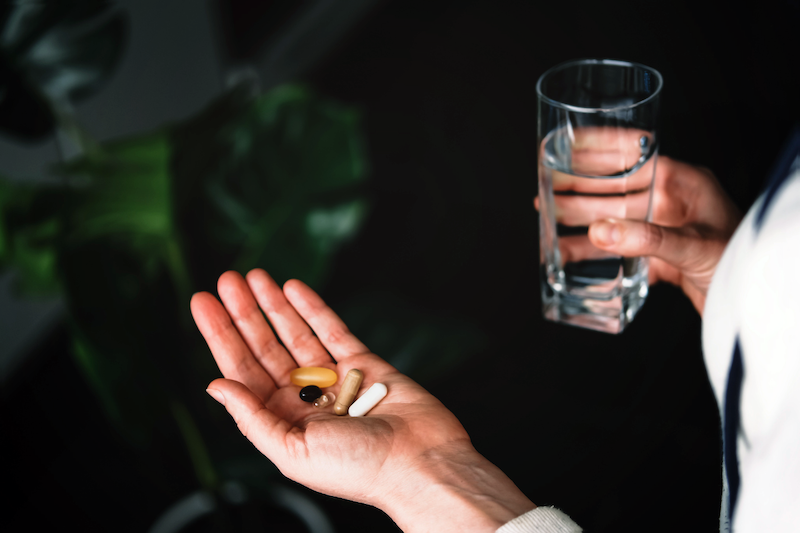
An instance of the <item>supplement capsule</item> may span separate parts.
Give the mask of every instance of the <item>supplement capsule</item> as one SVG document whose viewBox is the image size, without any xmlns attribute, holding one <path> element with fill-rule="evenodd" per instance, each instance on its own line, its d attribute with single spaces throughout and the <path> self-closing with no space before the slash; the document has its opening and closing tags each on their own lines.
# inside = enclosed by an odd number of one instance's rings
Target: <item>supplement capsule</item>
<svg viewBox="0 0 800 533">
<path fill-rule="evenodd" d="M 348 412 L 350 416 L 355 417 L 363 416 L 368 412 L 387 395 L 388 391 L 387 387 L 382 383 L 375 383 L 359 398 L 351 405 Z"/>
<path fill-rule="evenodd" d="M 301 367 L 291 371 L 290 375 L 290 379 L 293 384 L 302 387 L 310 385 L 315 385 L 321 388 L 329 387 L 336 383 L 338 379 L 336 372 L 330 369 L 321 367 Z"/>
<path fill-rule="evenodd" d="M 347 374 L 344 380 L 337 400 L 334 406 L 334 413 L 340 416 L 346 414 L 356 395 L 363 380 L 363 373 L 357 369 L 351 369 Z"/>
<path fill-rule="evenodd" d="M 335 394 L 331 392 L 327 392 L 314 401 L 313 405 L 318 408 L 324 408 L 330 405 L 334 402 L 336 398 Z"/>
<path fill-rule="evenodd" d="M 322 392 L 318 386 L 314 385 L 308 385 L 300 390 L 299 395 L 301 400 L 308 403 L 312 402 L 316 400 L 321 396 L 322 396 Z"/>
</svg>

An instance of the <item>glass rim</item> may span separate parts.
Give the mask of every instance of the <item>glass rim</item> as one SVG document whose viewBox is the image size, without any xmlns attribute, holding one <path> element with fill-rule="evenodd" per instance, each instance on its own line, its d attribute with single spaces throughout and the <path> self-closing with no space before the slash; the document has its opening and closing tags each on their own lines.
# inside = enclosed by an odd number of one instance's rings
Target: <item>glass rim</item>
<svg viewBox="0 0 800 533">
<path fill-rule="evenodd" d="M 593 113 L 616 112 L 622 110 L 635 108 L 652 100 L 659 95 L 663 87 L 663 78 L 659 71 L 651 67 L 638 63 L 626 61 L 606 59 L 579 59 L 564 62 L 551 67 L 540 76 L 536 85 L 536 92 L 540 100 L 545 102 L 552 106 L 574 112 L 589 113 Z M 646 71 L 654 75 L 658 81 L 658 85 L 656 89 L 652 94 L 641 100 L 631 104 L 621 106 L 605 108 L 599 108 L 581 107 L 568 104 L 555 100 L 543 94 L 541 87 L 542 83 L 546 77 L 557 71 L 579 64 L 600 65 L 611 65 L 625 67 L 638 68 Z"/>
</svg>

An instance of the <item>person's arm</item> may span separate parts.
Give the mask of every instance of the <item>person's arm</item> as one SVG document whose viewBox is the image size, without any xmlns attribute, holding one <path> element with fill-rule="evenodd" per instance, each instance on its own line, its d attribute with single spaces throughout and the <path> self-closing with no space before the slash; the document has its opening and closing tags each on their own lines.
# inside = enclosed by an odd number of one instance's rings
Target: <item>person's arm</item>
<svg viewBox="0 0 800 533">
<path fill-rule="evenodd" d="M 193 315 L 224 377 L 211 382 L 207 392 L 226 407 L 243 434 L 288 477 L 319 492 L 376 506 L 384 511 L 406 532 L 466 531 L 493 532 L 506 523 L 536 507 L 503 472 L 476 451 L 461 423 L 436 398 L 367 349 L 311 288 L 293 279 L 281 289 L 264 270 L 253 270 L 245 278 L 234 272 L 223 273 L 217 286 L 221 302 L 209 293 L 197 293 L 190 302 Z M 299 400 L 299 387 L 290 383 L 289 372 L 297 367 L 320 366 L 336 370 L 340 381 L 329 389 L 338 394 L 342 379 L 352 367 L 363 371 L 362 392 L 377 381 L 386 384 L 389 394 L 364 417 L 336 416 L 330 408 L 321 410 Z"/>
<path fill-rule="evenodd" d="M 407 476 L 373 504 L 388 514 L 403 531 L 412 532 L 471 531 L 495 531 L 501 526 L 536 507 L 505 474 L 471 447 L 447 447 L 430 451 L 416 464 L 410 467 Z"/>
</svg>

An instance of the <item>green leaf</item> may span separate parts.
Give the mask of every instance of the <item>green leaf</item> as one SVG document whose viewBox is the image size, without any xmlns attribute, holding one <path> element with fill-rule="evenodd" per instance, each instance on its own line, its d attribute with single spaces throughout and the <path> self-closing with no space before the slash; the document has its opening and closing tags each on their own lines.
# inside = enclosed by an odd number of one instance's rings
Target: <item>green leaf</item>
<svg viewBox="0 0 800 533">
<path fill-rule="evenodd" d="M 170 150 L 167 137 L 163 131 L 104 145 L 101 150 L 87 155 L 60 168 L 61 172 L 76 178 L 85 177 L 89 182 L 77 192 L 75 205 L 69 214 L 70 226 L 69 238 L 73 240 L 88 240 L 115 236 L 126 239 L 134 249 L 145 256 L 153 252 L 153 246 L 160 249 L 173 235 L 171 215 L 171 188 L 169 168 Z"/>
<path fill-rule="evenodd" d="M 189 298 L 190 275 L 186 267 L 174 221 L 173 188 L 170 164 L 172 151 L 166 131 L 160 130 L 153 133 L 104 144 L 80 158 L 59 167 L 60 172 L 79 180 L 83 178 L 87 183 L 73 192 L 71 205 L 65 214 L 65 246 L 73 247 L 96 241 L 112 243 L 143 265 L 150 265 L 145 269 L 146 275 L 156 275 L 159 265 L 170 271 L 172 281 L 179 290 L 181 298 Z"/>
<path fill-rule="evenodd" d="M 112 385 L 120 373 L 108 368 L 104 361 L 92 348 L 86 340 L 77 335 L 73 335 L 72 351 L 75 359 L 86 377 L 99 397 L 108 417 L 119 426 L 123 426 L 123 415 L 115 399 Z"/>
<path fill-rule="evenodd" d="M 192 416 L 184 404 L 174 399 L 169 405 L 181 433 L 194 469 L 196 478 L 204 488 L 211 490 L 215 488 L 219 482 L 218 476 L 210 458 L 205 442 Z"/>
<path fill-rule="evenodd" d="M 61 231 L 61 223 L 59 218 L 60 206 L 63 196 L 63 191 L 47 187 L 37 188 L 26 184 L 16 183 L 0 180 L 0 268 L 13 268 L 17 273 L 17 288 L 26 294 L 51 295 L 59 291 L 57 268 L 57 249 Z"/>
<path fill-rule="evenodd" d="M 323 254 L 332 250 L 340 241 L 352 239 L 365 217 L 367 209 L 367 202 L 362 199 L 357 199 L 350 202 L 336 205 L 332 207 L 311 209 L 306 216 L 306 225 L 305 230 L 312 245 L 316 247 L 318 252 Z"/>
<path fill-rule="evenodd" d="M 317 283 L 325 277 L 337 249 L 356 234 L 368 211 L 369 203 L 362 190 L 366 177 L 366 156 L 359 128 L 358 113 L 353 109 L 319 97 L 305 86 L 289 85 L 246 101 L 240 91 L 225 96 L 197 118 L 175 128 L 173 135 L 175 150 L 174 168 L 181 228 L 191 228 L 187 244 L 193 263 L 207 256 L 222 258 L 217 268 L 232 268 L 242 272 L 258 266 L 268 269 L 276 278 L 301 277 L 310 283 Z M 236 110 L 228 121 L 219 121 L 219 109 Z"/>
</svg>

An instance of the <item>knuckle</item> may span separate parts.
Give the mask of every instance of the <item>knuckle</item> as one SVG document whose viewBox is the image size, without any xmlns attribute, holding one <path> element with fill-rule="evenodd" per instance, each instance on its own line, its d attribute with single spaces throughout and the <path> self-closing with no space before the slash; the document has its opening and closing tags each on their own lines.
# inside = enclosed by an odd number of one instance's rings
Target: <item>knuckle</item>
<svg viewBox="0 0 800 533">
<path fill-rule="evenodd" d="M 261 315 L 254 306 L 232 306 L 232 308 L 229 312 L 232 319 L 236 322 L 249 322 L 257 318 L 257 314 Z"/>
<path fill-rule="evenodd" d="M 350 331 L 347 327 L 342 325 L 332 327 L 326 332 L 324 340 L 326 344 L 339 344 L 349 339 L 351 335 Z"/>
<path fill-rule="evenodd" d="M 710 168 L 706 166 L 698 166 L 697 169 L 699 173 L 712 180 L 716 180 L 716 176 Z"/>
<path fill-rule="evenodd" d="M 301 350 L 310 346 L 317 340 L 315 336 L 310 332 L 304 332 L 292 338 L 290 345 L 293 350 Z"/>
<path fill-rule="evenodd" d="M 250 357 L 246 357 L 244 358 L 240 358 L 235 364 L 235 371 L 238 376 L 246 376 L 250 374 L 254 369 L 255 361 Z"/>
<path fill-rule="evenodd" d="M 270 338 L 265 340 L 261 345 L 259 349 L 259 356 L 266 357 L 272 355 L 280 351 L 283 347 L 280 343 L 274 336 Z"/>
<path fill-rule="evenodd" d="M 676 163 L 676 161 L 666 156 L 659 155 L 657 164 L 656 165 L 656 183 L 664 183 L 671 180 L 674 175 Z"/>
<path fill-rule="evenodd" d="M 642 239 L 643 247 L 648 250 L 657 251 L 663 246 L 664 240 L 664 232 L 661 227 L 653 224 L 645 224 Z"/>
<path fill-rule="evenodd" d="M 250 438 L 256 430 L 255 426 L 259 423 L 260 415 L 261 412 L 266 410 L 265 406 L 261 405 L 259 408 L 251 412 L 242 413 L 239 417 L 234 418 L 237 424 L 237 426 L 243 436 Z"/>
<path fill-rule="evenodd" d="M 242 435 L 249 438 L 251 434 L 252 426 L 254 418 L 255 418 L 253 414 L 249 414 L 245 416 L 241 416 L 236 419 L 237 426 L 240 431 Z"/>
<path fill-rule="evenodd" d="M 212 335 L 216 337 L 225 338 L 229 336 L 234 332 L 238 333 L 238 332 L 229 316 L 228 319 L 216 321 L 211 324 Z"/>
</svg>

